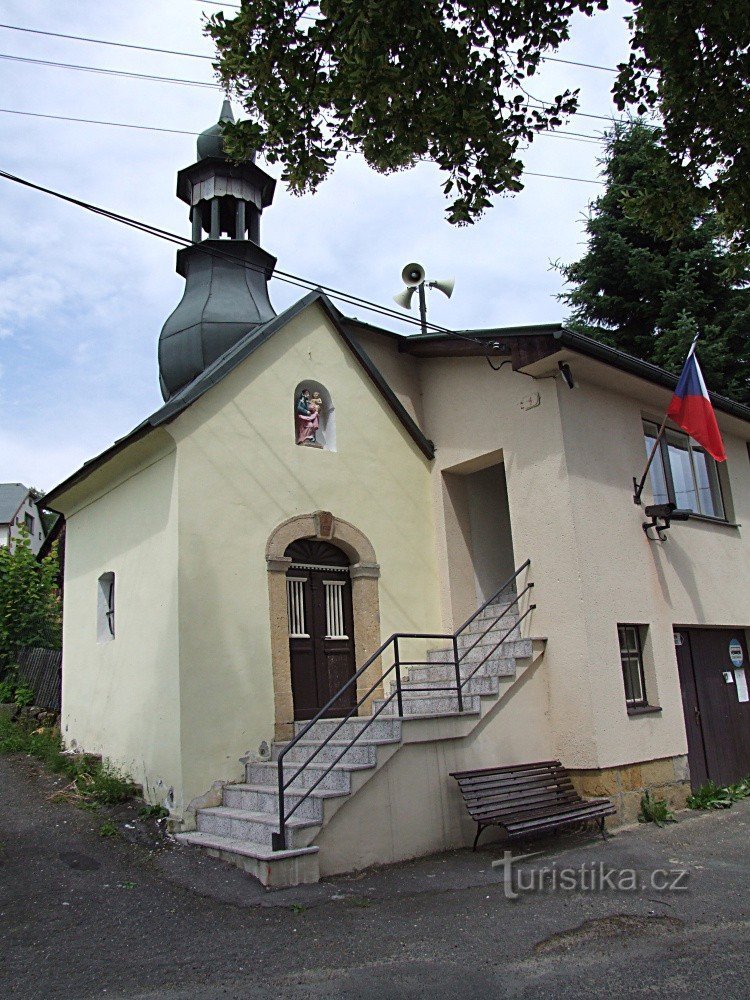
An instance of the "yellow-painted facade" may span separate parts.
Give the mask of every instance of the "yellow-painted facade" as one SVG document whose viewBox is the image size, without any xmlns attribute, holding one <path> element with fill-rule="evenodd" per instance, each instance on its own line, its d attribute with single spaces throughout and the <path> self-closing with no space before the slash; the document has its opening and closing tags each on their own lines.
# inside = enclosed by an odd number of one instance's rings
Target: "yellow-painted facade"
<svg viewBox="0 0 750 1000">
<path fill-rule="evenodd" d="M 510 368 L 493 372 L 482 357 L 417 358 L 400 355 L 395 340 L 363 331 L 359 339 L 408 412 L 437 447 L 434 460 L 425 458 L 321 307 L 312 303 L 175 419 L 119 454 L 57 499 L 68 520 L 65 606 L 63 732 L 67 741 L 110 758 L 142 782 L 150 799 L 161 802 L 170 789 L 176 815 L 217 781 L 240 778 L 239 756 L 274 738 L 274 686 L 266 546 L 273 532 L 288 519 L 326 511 L 355 527 L 371 544 L 379 569 L 380 637 L 399 631 L 452 631 L 478 604 L 476 518 L 465 491 L 467 477 L 503 465 L 509 523 L 505 543 L 516 566 L 529 558 L 535 610 L 524 624 L 525 634 L 547 637 L 546 651 L 517 692 L 501 702 L 468 740 L 442 756 L 436 771 L 557 756 L 570 768 L 593 770 L 683 756 L 686 743 L 672 635 L 673 624 L 750 624 L 750 548 L 742 522 L 750 524 L 750 463 L 746 446 L 750 424 L 719 414 L 728 454 L 732 525 L 689 522 L 672 528 L 667 542 L 648 541 L 641 527 L 644 511 L 632 503 L 632 479 L 645 464 L 641 417 L 664 414 L 671 393 L 634 377 L 621 376 L 590 360 L 578 364 L 573 392 L 555 375 L 557 358 L 524 375 Z M 336 451 L 301 447 L 295 441 L 293 389 L 306 379 L 324 384 L 335 406 Z M 647 625 L 646 681 L 660 713 L 633 718 L 626 711 L 616 623 Z M 116 637 L 110 642 L 97 641 L 97 580 L 109 571 L 116 579 Z M 439 751 L 412 749 L 374 788 L 396 814 L 408 791 L 391 796 L 388 784 L 400 772 L 414 777 Z M 392 858 L 376 841 L 357 855 L 328 862 L 330 870 Z M 343 831 L 368 804 L 363 799 L 335 819 Z M 436 847 L 418 834 L 414 853 Z M 432 803 L 426 814 L 454 807 Z"/>
</svg>

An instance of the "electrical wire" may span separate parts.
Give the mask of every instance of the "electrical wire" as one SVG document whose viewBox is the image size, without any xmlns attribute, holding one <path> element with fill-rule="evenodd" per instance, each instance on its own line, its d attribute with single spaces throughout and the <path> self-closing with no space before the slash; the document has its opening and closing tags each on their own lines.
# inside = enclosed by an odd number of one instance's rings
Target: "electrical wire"
<svg viewBox="0 0 750 1000">
<path fill-rule="evenodd" d="M 553 62 L 606 72 L 615 74 L 619 72 L 617 68 L 567 59 L 561 57 L 547 56 L 542 56 L 540 61 Z M 221 2 L 221 0 L 194 0 L 197 2 L 213 6 L 238 10 L 242 10 L 239 4 Z M 308 15 L 300 15 L 300 19 L 315 21 L 319 19 Z"/>
<path fill-rule="evenodd" d="M 165 77 L 156 75 L 75 64 L 25 57 L 0 52 L 0 59 L 28 64 L 78 71 L 84 71 L 99 74 L 167 83 L 215 89 L 220 89 L 218 83 L 214 83 L 173 77 Z"/>
<path fill-rule="evenodd" d="M 32 112 L 13 109 L 0 108 L 0 113 L 37 118 L 69 122 L 109 126 L 124 128 L 184 135 L 196 136 L 201 133 L 193 131 L 151 126 L 129 123 L 116 122 L 59 115 Z"/>
<path fill-rule="evenodd" d="M 130 43 L 121 42 L 67 34 L 20 26 L 0 23 L 0 29 L 9 30 L 55 38 L 127 49 L 192 58 L 211 61 L 216 61 L 214 56 L 178 50 L 173 50 Z"/>
<path fill-rule="evenodd" d="M 62 193 L 0 169 L 0 177 L 28 188 L 51 196 L 72 205 L 183 247 L 192 247 L 200 252 L 256 272 L 265 273 L 265 268 L 250 263 L 242 258 L 214 247 L 209 247 L 137 219 L 114 212 Z M 421 320 L 401 314 L 395 310 L 363 298 L 291 273 L 275 269 L 272 275 L 279 280 L 309 290 L 319 290 L 333 298 L 415 326 L 423 327 Z M 443 333 L 485 347 L 485 343 L 477 338 L 456 332 L 428 321 L 426 326 L 431 332 Z"/>
<path fill-rule="evenodd" d="M 0 108 L 0 113 L 29 117 L 87 124 L 99 125 L 184 135 L 196 136 L 201 134 L 195 131 L 110 121 L 44 113 L 38 113 L 16 109 Z M 587 142 L 591 144 L 602 144 L 607 140 L 590 133 L 582 133 L 560 130 L 556 132 L 542 132 L 537 134 L 536 138 L 549 136 L 567 139 L 571 141 Z"/>
</svg>

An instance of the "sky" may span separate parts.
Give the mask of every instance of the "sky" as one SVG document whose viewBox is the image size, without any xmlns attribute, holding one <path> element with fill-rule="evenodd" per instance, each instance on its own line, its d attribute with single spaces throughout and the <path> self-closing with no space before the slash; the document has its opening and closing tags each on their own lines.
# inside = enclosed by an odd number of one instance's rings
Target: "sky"
<svg viewBox="0 0 750 1000">
<path fill-rule="evenodd" d="M 0 179 L 0 479 L 50 489 L 161 406 L 156 352 L 160 328 L 180 299 L 185 284 L 175 272 L 175 246 Z M 291 196 L 279 182 L 273 205 L 263 213 L 260 243 L 278 258 L 278 268 L 389 306 L 401 286 L 400 270 L 410 260 L 424 264 L 429 279 L 456 278 L 451 300 L 431 291 L 428 306 L 431 321 L 455 329 L 562 321 L 566 309 L 556 298 L 564 285 L 552 262 L 577 260 L 585 248 L 584 222 L 588 204 L 598 195 L 600 142 L 542 135 L 523 156 L 528 171 L 583 179 L 587 182 L 527 176 L 521 194 L 496 198 L 491 209 L 474 226 L 457 228 L 446 223 L 440 173 L 429 163 L 388 177 L 374 173 L 358 156 L 342 161 L 315 195 Z M 14 110 L 199 132 L 217 120 L 223 96 L 219 89 L 103 75 L 9 60 L 6 55 L 214 82 L 210 60 L 150 53 L 35 35 L 0 27 L 0 169 L 129 216 L 189 237 L 188 208 L 175 197 L 176 172 L 195 160 L 195 136 L 52 120 L 9 113 Z M 128 4 L 87 0 L 5 0 L 0 3 L 0 24 L 211 55 L 213 46 L 202 30 L 205 15 L 220 8 L 203 0 L 128 0 Z M 627 2 L 612 0 L 609 12 L 574 19 L 570 38 L 556 56 L 611 67 L 628 57 Z M 613 73 L 547 62 L 534 82 L 533 95 L 546 99 L 566 88 L 581 88 L 580 110 L 593 115 L 616 116 L 610 93 Z M 273 280 L 270 296 L 278 312 L 305 293 Z M 563 128 L 600 136 L 607 122 L 578 116 Z M 344 312 L 406 332 L 411 329 L 344 305 Z"/>
</svg>

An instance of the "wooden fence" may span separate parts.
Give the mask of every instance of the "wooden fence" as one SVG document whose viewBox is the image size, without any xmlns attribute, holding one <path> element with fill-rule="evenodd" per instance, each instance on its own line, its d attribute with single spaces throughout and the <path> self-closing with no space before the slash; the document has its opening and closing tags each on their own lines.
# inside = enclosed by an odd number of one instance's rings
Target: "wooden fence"
<svg viewBox="0 0 750 1000">
<path fill-rule="evenodd" d="M 24 648 L 18 653 L 19 675 L 19 683 L 34 690 L 34 705 L 48 710 L 60 712 L 61 706 L 62 651 L 42 648 Z"/>
</svg>

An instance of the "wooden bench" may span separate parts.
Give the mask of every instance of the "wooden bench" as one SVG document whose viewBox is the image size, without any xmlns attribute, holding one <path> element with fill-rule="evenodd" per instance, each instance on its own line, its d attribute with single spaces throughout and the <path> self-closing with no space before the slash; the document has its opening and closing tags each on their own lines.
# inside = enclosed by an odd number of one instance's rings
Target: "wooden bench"
<svg viewBox="0 0 750 1000">
<path fill-rule="evenodd" d="M 583 799 L 577 794 L 568 773 L 559 761 L 553 760 L 452 773 L 458 784 L 470 815 L 478 824 L 473 850 L 475 850 L 482 830 L 487 826 L 498 825 L 505 829 L 510 839 L 556 829 L 568 824 L 597 819 L 602 836 L 606 839 L 604 824 L 605 817 L 617 811 L 607 798 Z"/>
</svg>

